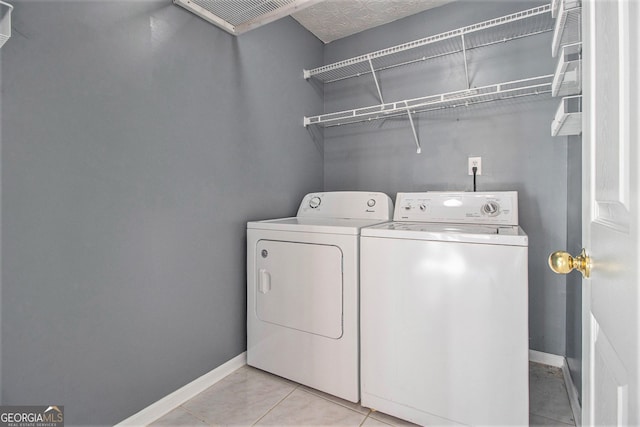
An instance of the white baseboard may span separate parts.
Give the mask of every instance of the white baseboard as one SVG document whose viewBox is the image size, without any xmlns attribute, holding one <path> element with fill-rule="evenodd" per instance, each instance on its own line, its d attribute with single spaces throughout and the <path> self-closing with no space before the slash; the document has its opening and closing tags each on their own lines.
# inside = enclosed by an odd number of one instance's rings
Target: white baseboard
<svg viewBox="0 0 640 427">
<path fill-rule="evenodd" d="M 556 367 L 561 368 L 565 365 L 565 358 L 562 356 L 542 352 L 534 350 L 529 350 L 529 360 L 532 362 L 544 364 Z"/>
<path fill-rule="evenodd" d="M 116 427 L 145 426 L 151 423 L 179 406 L 213 385 L 225 377 L 246 364 L 246 352 L 244 352 L 221 365 L 161 399 L 128 418 L 120 422 Z"/>
<path fill-rule="evenodd" d="M 577 388 L 573 382 L 566 359 L 562 356 L 541 352 L 533 350 L 529 350 L 529 360 L 532 362 L 539 363 L 561 368 L 562 370 L 572 412 L 577 426 L 581 426 L 581 407 L 579 401 Z"/>
<path fill-rule="evenodd" d="M 565 362 L 562 367 L 563 374 L 568 394 L 569 400 L 576 424 L 576 426 L 581 426 L 581 406 L 579 402 L 579 397 L 578 391 L 571 377 L 570 372 L 568 365 L 565 360 Z"/>
<path fill-rule="evenodd" d="M 153 422 L 216 383 L 225 377 L 246 364 L 246 351 L 170 394 L 117 424 L 115 427 L 145 426 Z M 566 360 L 563 356 L 531 350 L 529 350 L 529 361 L 561 368 L 562 370 L 576 424 L 581 426 L 581 410 L 577 390 L 571 378 Z"/>
</svg>

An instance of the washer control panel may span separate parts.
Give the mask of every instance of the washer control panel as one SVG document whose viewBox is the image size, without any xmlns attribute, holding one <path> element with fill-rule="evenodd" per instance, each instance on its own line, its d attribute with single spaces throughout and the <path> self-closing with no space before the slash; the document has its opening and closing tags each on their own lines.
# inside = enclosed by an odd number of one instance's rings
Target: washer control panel
<svg viewBox="0 0 640 427">
<path fill-rule="evenodd" d="M 306 195 L 303 199 L 298 210 L 297 217 L 306 217 L 341 218 L 350 219 L 370 219 L 391 220 L 393 212 L 393 203 L 389 196 L 383 193 L 375 192 L 345 191 L 335 192 L 311 193 Z"/>
<path fill-rule="evenodd" d="M 516 191 L 508 191 L 504 192 L 434 192 L 398 193 L 396 197 L 396 206 L 394 214 L 394 221 L 409 221 L 481 224 L 518 225 L 518 199 Z"/>
</svg>

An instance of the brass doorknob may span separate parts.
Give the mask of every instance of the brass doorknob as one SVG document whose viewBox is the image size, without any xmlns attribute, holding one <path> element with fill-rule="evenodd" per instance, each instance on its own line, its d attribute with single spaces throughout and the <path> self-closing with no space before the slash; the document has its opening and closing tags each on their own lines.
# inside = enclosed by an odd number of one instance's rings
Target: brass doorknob
<svg viewBox="0 0 640 427">
<path fill-rule="evenodd" d="M 557 251 L 551 254 L 548 261 L 551 269 L 558 274 L 567 274 L 574 269 L 580 271 L 585 278 L 590 278 L 591 260 L 583 248 L 579 256 L 573 257 L 568 253 L 564 251 Z"/>
</svg>

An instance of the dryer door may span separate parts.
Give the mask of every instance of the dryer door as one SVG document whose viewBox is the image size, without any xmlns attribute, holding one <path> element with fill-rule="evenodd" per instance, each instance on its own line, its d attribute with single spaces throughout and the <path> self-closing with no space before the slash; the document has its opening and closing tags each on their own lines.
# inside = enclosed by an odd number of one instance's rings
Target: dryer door
<svg viewBox="0 0 640 427">
<path fill-rule="evenodd" d="M 260 320 L 309 333 L 337 339 L 342 336 L 343 285 L 342 268 L 342 251 L 336 246 L 330 245 L 264 240 L 259 240 L 256 247 L 256 285 L 254 291 L 256 295 L 256 315 Z"/>
</svg>

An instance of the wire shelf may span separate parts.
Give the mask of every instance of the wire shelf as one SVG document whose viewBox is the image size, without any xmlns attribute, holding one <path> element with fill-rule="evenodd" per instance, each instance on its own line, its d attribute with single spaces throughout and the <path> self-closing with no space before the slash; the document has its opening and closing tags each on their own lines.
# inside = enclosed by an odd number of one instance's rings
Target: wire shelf
<svg viewBox="0 0 640 427">
<path fill-rule="evenodd" d="M 572 96 L 562 98 L 554 119 L 551 125 L 551 132 L 552 136 L 580 135 L 582 132 L 582 95 Z"/>
<path fill-rule="evenodd" d="M 520 80 L 507 82 L 476 88 L 394 102 L 304 118 L 304 126 L 315 125 L 323 127 L 329 127 L 390 118 L 405 115 L 423 113 L 447 108 L 464 107 L 482 103 L 550 93 L 553 75 L 546 75 Z"/>
<path fill-rule="evenodd" d="M 485 46 L 546 32 L 553 30 L 553 22 L 551 18 L 551 5 L 548 4 L 509 15 L 493 19 L 465 27 L 431 36 L 330 64 L 310 70 L 304 70 L 304 77 L 308 79 L 313 77 L 325 83 L 329 83 L 363 75 L 370 74 L 372 70 L 377 71 L 410 64 Z"/>
<path fill-rule="evenodd" d="M 581 3 L 581 0 L 552 0 L 551 9 L 552 14 L 552 18 L 557 18 L 560 7 L 562 3 L 564 9 L 571 9 L 576 7 L 580 7 Z"/>
<path fill-rule="evenodd" d="M 563 47 L 557 65 L 552 86 L 552 96 L 563 96 L 580 94 L 582 90 L 582 63 L 581 54 L 582 46 L 580 42 L 576 44 L 568 45 Z"/>
<path fill-rule="evenodd" d="M 559 0 L 558 10 L 554 30 L 554 34 L 552 44 L 552 57 L 556 57 L 562 46 L 581 42 L 581 2 L 578 0 Z"/>
<path fill-rule="evenodd" d="M 13 6 L 0 0 L 0 47 L 2 47 L 11 36 L 11 15 L 13 10 Z"/>
</svg>

